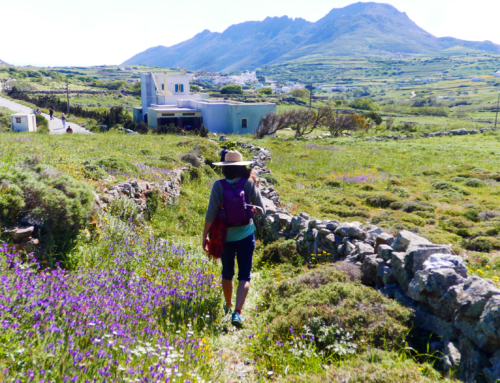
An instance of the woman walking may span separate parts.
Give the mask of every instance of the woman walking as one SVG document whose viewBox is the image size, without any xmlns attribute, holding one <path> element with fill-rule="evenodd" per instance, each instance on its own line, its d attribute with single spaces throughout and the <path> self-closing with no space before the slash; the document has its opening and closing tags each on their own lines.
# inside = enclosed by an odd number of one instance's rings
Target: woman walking
<svg viewBox="0 0 500 383">
<path fill-rule="evenodd" d="M 225 301 L 224 311 L 229 314 L 232 308 L 233 280 L 235 269 L 235 257 L 238 264 L 238 284 L 235 309 L 232 315 L 232 324 L 238 328 L 242 326 L 241 312 L 250 286 L 250 277 L 255 246 L 255 228 L 252 217 L 254 213 L 261 215 L 265 215 L 265 208 L 262 201 L 257 179 L 252 170 L 247 167 L 252 161 L 243 161 L 242 155 L 237 151 L 229 151 L 225 156 L 225 161 L 213 165 L 222 166 L 222 172 L 225 178 L 215 182 L 212 188 L 210 199 L 206 216 L 203 234 L 203 248 L 207 253 L 211 244 L 208 235 L 214 221 L 221 221 L 227 229 L 227 237 L 223 245 L 221 254 L 222 272 L 222 283 Z"/>
<path fill-rule="evenodd" d="M 64 113 L 62 113 L 61 120 L 62 120 L 63 128 L 65 128 L 66 121 L 66 117 Z"/>
</svg>

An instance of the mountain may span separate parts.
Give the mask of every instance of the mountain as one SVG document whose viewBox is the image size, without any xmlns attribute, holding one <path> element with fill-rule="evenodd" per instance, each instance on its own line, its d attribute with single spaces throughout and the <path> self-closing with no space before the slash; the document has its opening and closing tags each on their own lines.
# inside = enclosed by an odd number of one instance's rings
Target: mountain
<svg viewBox="0 0 500 383">
<path fill-rule="evenodd" d="M 341 8 L 331 10 L 326 16 L 314 23 L 309 22 L 301 18 L 293 19 L 286 16 L 280 17 L 269 17 L 262 21 L 250 21 L 231 26 L 221 33 L 205 30 L 188 40 L 170 47 L 158 46 L 137 54 L 123 63 L 123 65 L 147 64 L 162 67 L 183 67 L 197 70 L 229 72 L 235 70 L 250 69 L 264 65 L 306 57 L 337 56 L 360 56 L 406 54 L 432 54 L 458 47 L 495 53 L 500 53 L 500 46 L 488 41 L 482 42 L 465 41 L 450 37 L 438 38 L 419 27 L 405 14 L 389 4 L 360 2 Z"/>
<path fill-rule="evenodd" d="M 0 59 L 0 65 L 10 65 L 8 63 Z"/>
</svg>

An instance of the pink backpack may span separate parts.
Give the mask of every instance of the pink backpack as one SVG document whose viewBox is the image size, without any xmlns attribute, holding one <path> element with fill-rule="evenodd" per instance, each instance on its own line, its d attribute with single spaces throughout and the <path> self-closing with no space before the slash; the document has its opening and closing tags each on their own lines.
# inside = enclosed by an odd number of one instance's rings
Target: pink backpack
<svg viewBox="0 0 500 383">
<path fill-rule="evenodd" d="M 219 213 L 219 217 L 226 227 L 226 228 L 242 226 L 248 225 L 253 217 L 253 208 L 247 205 L 249 202 L 248 198 L 245 194 L 244 189 L 244 185 L 247 180 L 246 178 L 241 178 L 237 183 L 231 184 L 224 179 L 220 180 L 224 188 L 223 203 Z"/>
</svg>

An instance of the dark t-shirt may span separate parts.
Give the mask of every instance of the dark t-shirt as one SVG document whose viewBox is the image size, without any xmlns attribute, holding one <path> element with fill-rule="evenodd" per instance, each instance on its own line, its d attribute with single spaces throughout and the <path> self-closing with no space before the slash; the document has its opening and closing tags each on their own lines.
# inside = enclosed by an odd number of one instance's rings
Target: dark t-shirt
<svg viewBox="0 0 500 383">
<path fill-rule="evenodd" d="M 224 149 L 224 151 L 223 149 L 220 153 L 221 162 L 224 162 L 225 161 L 225 157 L 228 152 L 228 151 Z"/>
</svg>

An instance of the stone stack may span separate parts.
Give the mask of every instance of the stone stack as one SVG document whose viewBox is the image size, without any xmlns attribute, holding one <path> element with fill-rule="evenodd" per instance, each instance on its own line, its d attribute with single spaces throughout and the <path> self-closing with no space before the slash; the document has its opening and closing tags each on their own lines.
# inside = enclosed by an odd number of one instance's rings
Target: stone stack
<svg viewBox="0 0 500 383">
<path fill-rule="evenodd" d="M 374 225 L 364 225 L 360 222 L 343 223 L 336 220 L 311 219 L 307 212 L 294 216 L 281 208 L 276 208 L 272 199 L 262 197 L 270 206 L 265 217 L 255 216 L 255 222 L 259 233 L 266 244 L 282 238 L 295 239 L 298 252 L 310 263 L 313 259 L 332 262 L 340 261 L 359 266 L 363 283 L 378 289 L 382 293 L 415 310 L 415 326 L 440 336 L 441 341 L 433 342 L 432 349 L 441 354 L 440 366 L 447 373 L 457 371 L 460 379 L 467 383 L 476 381 L 478 375 L 483 375 L 487 383 L 493 383 L 500 379 L 500 291 L 492 281 L 475 276 L 469 276 L 462 258 L 454 254 L 450 246 L 434 244 L 413 232 L 403 230 L 395 237 Z M 271 196 L 270 188 L 265 188 L 267 197 Z"/>
<path fill-rule="evenodd" d="M 96 203 L 99 208 L 104 208 L 114 200 L 118 199 L 123 196 L 133 199 L 136 204 L 140 207 L 143 212 L 146 208 L 146 203 L 148 196 L 155 191 L 159 193 L 160 198 L 170 203 L 175 203 L 180 196 L 181 184 L 181 176 L 182 170 L 173 170 L 169 179 L 164 181 L 163 184 L 156 182 L 139 181 L 135 179 L 131 179 L 124 182 L 120 182 L 105 190 L 102 196 L 96 194 Z"/>
</svg>

